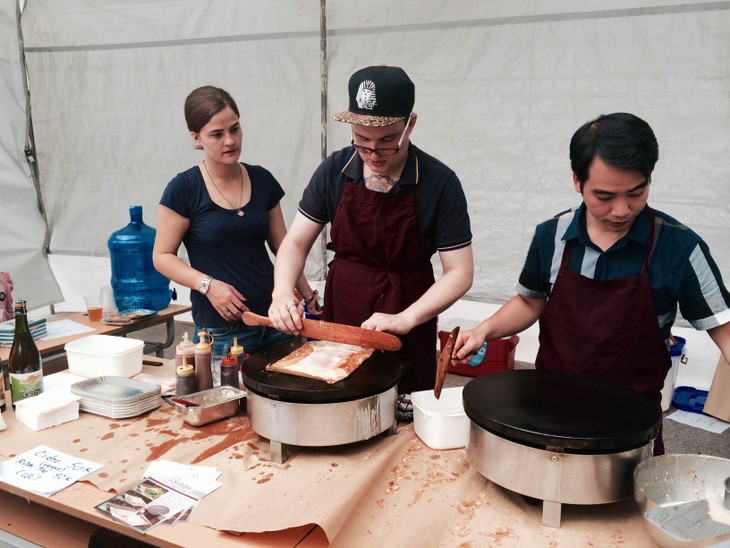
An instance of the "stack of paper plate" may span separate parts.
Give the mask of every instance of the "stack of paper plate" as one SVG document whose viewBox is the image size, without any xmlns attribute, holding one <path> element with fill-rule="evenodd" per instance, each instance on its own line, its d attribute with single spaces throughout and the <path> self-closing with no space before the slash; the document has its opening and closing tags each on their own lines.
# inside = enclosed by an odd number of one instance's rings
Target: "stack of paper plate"
<svg viewBox="0 0 730 548">
<path fill-rule="evenodd" d="M 80 397 L 79 404 L 81 410 L 116 419 L 133 417 L 157 408 L 162 402 L 160 385 L 158 385 L 118 376 L 105 376 L 92 378 L 71 385 L 71 393 Z"/>
</svg>

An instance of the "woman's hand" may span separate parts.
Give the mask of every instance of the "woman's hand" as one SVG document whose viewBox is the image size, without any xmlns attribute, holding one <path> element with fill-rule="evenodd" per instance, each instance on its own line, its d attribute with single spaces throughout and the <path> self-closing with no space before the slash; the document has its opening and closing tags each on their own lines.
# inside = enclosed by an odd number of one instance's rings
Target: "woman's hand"
<svg viewBox="0 0 730 548">
<path fill-rule="evenodd" d="M 246 298 L 242 295 L 232 286 L 220 280 L 214 279 L 210 283 L 206 296 L 217 311 L 224 319 L 231 322 L 240 320 L 242 312 L 250 310 L 245 304 Z"/>
</svg>

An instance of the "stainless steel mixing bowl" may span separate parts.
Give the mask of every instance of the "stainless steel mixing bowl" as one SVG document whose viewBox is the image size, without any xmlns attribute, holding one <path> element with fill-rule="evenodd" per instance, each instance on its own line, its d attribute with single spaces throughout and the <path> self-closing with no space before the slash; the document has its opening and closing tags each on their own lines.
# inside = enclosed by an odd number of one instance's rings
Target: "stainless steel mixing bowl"
<svg viewBox="0 0 730 548">
<path fill-rule="evenodd" d="M 634 469 L 634 494 L 648 531 L 657 543 L 666 548 L 683 547 L 700 547 L 730 544 L 730 510 L 724 506 L 726 480 L 730 477 L 730 460 L 712 456 L 692 454 L 672 454 L 646 459 Z M 714 531 L 718 534 L 703 537 L 704 531 Z"/>
</svg>

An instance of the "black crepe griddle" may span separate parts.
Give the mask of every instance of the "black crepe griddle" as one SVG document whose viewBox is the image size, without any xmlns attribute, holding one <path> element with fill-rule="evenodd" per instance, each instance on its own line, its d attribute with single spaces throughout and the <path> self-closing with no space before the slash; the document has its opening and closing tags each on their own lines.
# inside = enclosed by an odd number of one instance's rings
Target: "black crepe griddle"
<svg viewBox="0 0 730 548">
<path fill-rule="evenodd" d="M 495 434 L 515 442 L 533 447 L 573 453 L 598 454 L 624 451 L 645 445 L 657 435 L 661 419 L 660 407 L 642 395 L 624 387 L 594 377 L 536 370 L 513 370 L 488 374 L 474 379 L 463 388 L 463 402 L 465 413 L 475 424 Z"/>
<path fill-rule="evenodd" d="M 295 403 L 333 403 L 354 400 L 380 394 L 398 383 L 403 373 L 402 365 L 397 353 L 377 350 L 350 375 L 341 381 L 331 384 L 316 379 L 275 372 L 267 371 L 266 366 L 283 358 L 304 344 L 300 342 L 270 347 L 253 355 L 242 364 L 242 379 L 246 389 L 266 398 Z"/>
</svg>

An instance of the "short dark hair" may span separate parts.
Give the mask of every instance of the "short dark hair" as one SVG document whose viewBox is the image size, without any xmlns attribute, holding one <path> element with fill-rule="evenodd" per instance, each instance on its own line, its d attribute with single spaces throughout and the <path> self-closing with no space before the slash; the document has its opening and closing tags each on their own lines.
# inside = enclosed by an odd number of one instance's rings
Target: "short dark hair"
<svg viewBox="0 0 730 548">
<path fill-rule="evenodd" d="M 235 102 L 229 93 L 222 89 L 212 86 L 204 86 L 195 89 L 188 96 L 185 101 L 184 108 L 185 117 L 188 129 L 192 132 L 199 133 L 202 128 L 209 122 L 212 117 L 227 107 L 229 107 L 240 117 L 238 109 Z"/>
<path fill-rule="evenodd" d="M 645 121 L 630 113 L 613 113 L 600 116 L 594 120 L 587 122 L 576 131 L 570 142 L 570 155 L 571 167 L 580 182 L 581 190 L 589 175 L 589 169 L 593 159 L 597 156 L 608 165 L 617 169 L 636 170 L 642 173 L 650 183 L 652 172 L 658 159 L 658 144 L 652 129 Z"/>
</svg>

